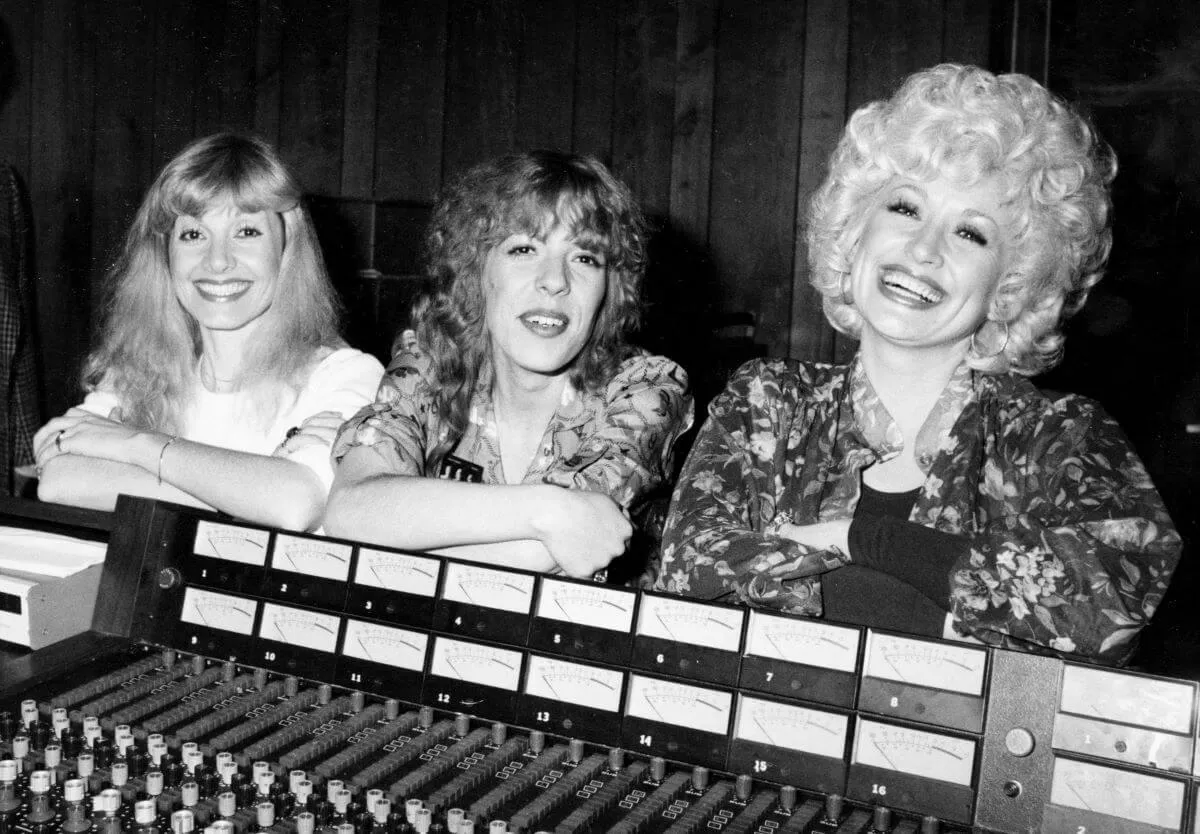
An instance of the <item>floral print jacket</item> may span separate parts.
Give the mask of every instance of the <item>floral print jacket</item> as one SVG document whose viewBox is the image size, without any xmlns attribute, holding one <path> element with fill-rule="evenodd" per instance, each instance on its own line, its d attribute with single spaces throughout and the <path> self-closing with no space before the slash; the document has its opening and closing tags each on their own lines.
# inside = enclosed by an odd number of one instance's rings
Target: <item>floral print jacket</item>
<svg viewBox="0 0 1200 834">
<path fill-rule="evenodd" d="M 1181 551 L 1181 542 L 1143 466 L 1117 426 L 1094 402 L 1071 394 L 1051 400 L 1021 376 L 975 373 L 961 366 L 917 438 L 916 457 L 927 477 L 909 520 L 968 540 L 969 546 L 945 582 L 955 632 L 992 645 L 1056 652 L 1114 664 L 1126 662 L 1136 645 L 1135 637 L 1160 603 Z M 759 359 L 740 368 L 714 403 L 677 484 L 665 532 L 658 589 L 708 599 L 732 598 L 751 605 L 812 617 L 822 615 L 820 575 L 851 561 L 838 549 L 819 551 L 778 536 L 779 526 L 852 518 L 859 497 L 861 470 L 899 453 L 902 440 L 857 360 L 846 366 Z"/>
<path fill-rule="evenodd" d="M 568 383 L 558 408 L 547 427 L 537 454 L 520 482 L 548 484 L 603 493 L 630 511 L 668 479 L 673 443 L 693 422 L 693 402 L 684 370 L 666 357 L 641 354 L 626 359 L 606 386 L 595 392 L 579 391 Z M 428 359 L 414 346 L 397 354 L 385 374 L 374 403 L 362 409 L 341 428 L 332 453 L 336 462 L 355 446 L 366 445 L 387 456 L 395 473 L 433 477 L 438 473 L 426 471 L 426 452 L 442 438 L 444 430 L 433 407 L 433 383 Z M 452 454 L 482 468 L 483 483 L 505 483 L 489 383 L 485 380 L 479 384 L 471 402 L 468 427 Z"/>
</svg>

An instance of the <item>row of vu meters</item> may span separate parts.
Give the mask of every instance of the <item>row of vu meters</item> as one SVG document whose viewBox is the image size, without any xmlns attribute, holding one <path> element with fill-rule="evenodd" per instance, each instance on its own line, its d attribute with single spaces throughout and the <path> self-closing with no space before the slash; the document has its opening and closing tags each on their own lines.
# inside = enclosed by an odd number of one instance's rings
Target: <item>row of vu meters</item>
<svg viewBox="0 0 1200 834">
<path fill-rule="evenodd" d="M 597 749 L 580 741 L 549 738 L 539 731 L 511 732 L 504 724 L 480 724 L 463 715 L 442 714 L 290 677 L 145 647 L 129 652 L 116 670 L 100 673 L 88 682 L 20 703 L 18 708 L 0 713 L 0 834 L 19 831 L 32 834 L 188 831 L 359 834 L 569 832 L 722 832 L 744 834 L 819 832 L 922 834 L 948 830 L 935 819 L 894 818 L 886 807 L 851 807 L 836 795 L 807 795 L 785 786 L 755 785 L 748 776 L 728 777 L 699 766 L 680 769 L 659 758 L 628 756 L 619 749 Z"/>
</svg>

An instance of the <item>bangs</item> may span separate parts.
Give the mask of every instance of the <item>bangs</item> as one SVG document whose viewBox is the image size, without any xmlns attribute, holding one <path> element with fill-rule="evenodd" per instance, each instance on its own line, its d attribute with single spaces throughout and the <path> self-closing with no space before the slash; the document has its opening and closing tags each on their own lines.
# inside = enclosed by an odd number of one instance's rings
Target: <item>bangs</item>
<svg viewBox="0 0 1200 834">
<path fill-rule="evenodd" d="M 251 142 L 238 142 L 225 146 L 200 149 L 190 156 L 186 154 L 173 165 L 164 170 L 154 220 L 158 231 L 168 230 L 179 216 L 198 217 L 215 207 L 231 203 L 240 211 L 250 213 L 266 211 L 282 214 L 298 205 L 300 196 L 297 187 L 282 167 Z"/>
<path fill-rule="evenodd" d="M 499 219 L 493 246 L 512 234 L 526 234 L 542 239 L 554 228 L 563 227 L 576 244 L 587 250 L 607 256 L 613 255 L 611 231 L 614 225 L 612 214 L 601 202 L 599 194 L 585 183 L 552 181 L 538 183 L 508 204 L 506 213 Z M 565 176 L 554 180 L 568 180 Z"/>
</svg>

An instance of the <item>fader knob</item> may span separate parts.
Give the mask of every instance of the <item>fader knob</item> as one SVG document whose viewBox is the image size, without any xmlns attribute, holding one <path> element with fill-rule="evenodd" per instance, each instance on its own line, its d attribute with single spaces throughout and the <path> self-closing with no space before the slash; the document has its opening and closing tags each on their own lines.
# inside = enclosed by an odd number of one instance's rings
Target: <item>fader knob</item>
<svg viewBox="0 0 1200 834">
<path fill-rule="evenodd" d="M 790 785 L 785 785 L 780 788 L 779 797 L 779 805 L 785 812 L 790 813 L 795 809 L 797 798 L 797 792 L 795 787 Z"/>
<path fill-rule="evenodd" d="M 940 830 L 940 822 L 938 818 L 934 816 L 927 816 L 923 818 L 921 826 L 921 834 L 939 834 Z"/>
<path fill-rule="evenodd" d="M 253 689 L 261 691 L 267 685 L 268 674 L 266 670 L 261 668 L 255 668 L 253 675 Z"/>
<path fill-rule="evenodd" d="M 393 698 L 389 698 L 384 703 L 384 707 L 385 719 L 389 721 L 394 720 L 399 716 L 400 708 L 399 701 Z"/>
<path fill-rule="evenodd" d="M 229 661 L 225 661 L 222 665 L 221 676 L 221 681 L 224 683 L 229 683 L 233 681 L 236 676 L 236 668 L 233 662 Z"/>
<path fill-rule="evenodd" d="M 175 650 L 171 649 L 164 649 L 161 656 L 162 660 L 162 666 L 168 669 L 173 667 L 177 658 L 177 654 Z"/>
<path fill-rule="evenodd" d="M 608 755 L 608 770 L 615 772 L 619 771 L 624 767 L 625 761 L 625 753 L 623 749 L 614 747 L 609 750 Z"/>
<path fill-rule="evenodd" d="M 709 782 L 710 773 L 708 768 L 701 766 L 695 766 L 692 771 L 691 780 L 691 784 L 694 789 L 698 791 L 703 791 L 707 789 Z"/>
<path fill-rule="evenodd" d="M 882 806 L 876 806 L 873 811 L 871 831 L 874 834 L 885 834 L 891 830 L 892 814 L 889 808 Z"/>
<path fill-rule="evenodd" d="M 535 755 L 540 754 L 544 748 L 545 744 L 545 735 L 543 731 L 539 730 L 531 730 L 529 737 L 529 750 Z"/>
<path fill-rule="evenodd" d="M 193 811 L 186 809 L 173 812 L 170 818 L 173 834 L 189 834 L 195 830 L 195 816 Z"/>
<path fill-rule="evenodd" d="M 844 800 L 842 796 L 835 793 L 831 793 L 825 797 L 824 810 L 825 814 L 824 821 L 828 823 L 835 824 L 839 822 L 842 815 L 844 804 Z"/>
<path fill-rule="evenodd" d="M 199 655 L 194 655 L 191 660 L 191 671 L 192 675 L 199 675 L 203 673 L 206 667 L 205 658 Z"/>
<path fill-rule="evenodd" d="M 503 745 L 507 739 L 507 726 L 503 723 L 497 722 L 492 724 L 490 738 L 492 745 L 497 746 Z"/>
<path fill-rule="evenodd" d="M 302 812 L 295 817 L 296 834 L 314 834 L 315 830 L 315 818 L 313 814 L 309 812 Z"/>
<path fill-rule="evenodd" d="M 454 734 L 461 738 L 466 736 L 470 731 L 470 716 L 459 712 L 455 717 L 454 722 Z"/>
<path fill-rule="evenodd" d="M 329 684 L 321 684 L 318 688 L 317 701 L 319 705 L 324 706 L 329 704 L 332 699 L 332 686 Z"/>
<path fill-rule="evenodd" d="M 284 694 L 288 697 L 295 697 L 299 691 L 299 680 L 294 676 L 288 676 L 284 682 Z"/>
<path fill-rule="evenodd" d="M 665 759 L 661 757 L 653 757 L 650 761 L 650 779 L 654 782 L 661 782 L 665 775 L 666 765 Z"/>
<path fill-rule="evenodd" d="M 582 739 L 570 739 L 568 747 L 568 761 L 578 763 L 583 761 L 585 754 L 585 745 Z"/>
<path fill-rule="evenodd" d="M 422 706 L 418 713 L 417 725 L 422 729 L 427 729 L 433 724 L 434 718 L 434 712 L 432 708 L 428 706 Z"/>
<path fill-rule="evenodd" d="M 22 725 L 28 729 L 38 718 L 38 709 L 36 701 L 32 699 L 26 699 L 21 702 L 20 708 Z"/>
<path fill-rule="evenodd" d="M 738 776 L 735 782 L 735 797 L 740 801 L 744 802 L 749 800 L 753 790 L 753 778 L 746 774 L 743 774 Z"/>
<path fill-rule="evenodd" d="M 148 799 L 146 800 L 140 800 L 134 803 L 134 820 L 137 825 L 141 826 L 145 826 L 153 824 L 157 817 L 157 804 L 155 800 Z"/>
</svg>

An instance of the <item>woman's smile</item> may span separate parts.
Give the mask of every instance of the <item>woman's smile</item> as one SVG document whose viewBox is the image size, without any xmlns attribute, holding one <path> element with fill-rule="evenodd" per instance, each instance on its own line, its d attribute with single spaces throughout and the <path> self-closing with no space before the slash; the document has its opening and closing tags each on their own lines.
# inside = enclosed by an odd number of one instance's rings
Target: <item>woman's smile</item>
<svg viewBox="0 0 1200 834">
<path fill-rule="evenodd" d="M 197 293 L 206 301 L 213 303 L 231 303 L 242 297 L 254 284 L 250 281 L 237 279 L 220 281 L 202 279 L 193 282 Z"/>
<path fill-rule="evenodd" d="M 526 328 L 536 335 L 549 338 L 558 336 L 566 331 L 570 323 L 570 318 L 566 315 L 555 311 L 539 310 L 532 310 L 522 314 L 519 318 Z"/>
<path fill-rule="evenodd" d="M 923 275 L 916 275 L 903 266 L 893 264 L 882 267 L 879 280 L 881 293 L 898 303 L 915 307 L 933 307 L 946 297 L 946 292 L 931 279 Z"/>
</svg>

